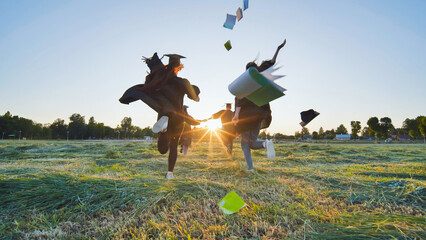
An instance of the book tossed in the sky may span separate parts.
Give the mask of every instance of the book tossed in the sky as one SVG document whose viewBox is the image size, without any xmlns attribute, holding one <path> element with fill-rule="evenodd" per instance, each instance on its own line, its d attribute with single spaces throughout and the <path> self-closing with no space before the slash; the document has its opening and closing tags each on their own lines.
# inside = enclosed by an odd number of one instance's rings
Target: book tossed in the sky
<svg viewBox="0 0 426 240">
<path fill-rule="evenodd" d="M 227 14 L 225 23 L 223 25 L 224 28 L 227 28 L 232 30 L 235 25 L 237 17 L 237 16 L 229 14 Z"/>
<path fill-rule="evenodd" d="M 241 75 L 230 84 L 229 83 L 228 89 L 233 95 L 240 99 L 246 98 L 258 106 L 262 106 L 280 97 L 285 95 L 283 91 L 287 91 L 273 81 L 284 76 L 271 75 L 273 74 L 271 73 L 278 69 L 272 67 L 262 72 L 258 72 L 257 68 L 250 67 Z"/>
<path fill-rule="evenodd" d="M 224 45 L 227 50 L 229 51 L 232 47 L 230 40 L 228 40 Z"/>
</svg>

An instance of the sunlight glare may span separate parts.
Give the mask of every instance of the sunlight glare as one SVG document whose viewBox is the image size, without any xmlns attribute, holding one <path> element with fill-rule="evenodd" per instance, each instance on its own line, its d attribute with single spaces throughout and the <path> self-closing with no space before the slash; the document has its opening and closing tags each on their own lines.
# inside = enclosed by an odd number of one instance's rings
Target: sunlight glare
<svg viewBox="0 0 426 240">
<path fill-rule="evenodd" d="M 206 122 L 205 121 L 205 125 L 208 129 L 213 131 L 217 129 L 222 127 L 221 121 L 218 119 L 212 119 L 210 120 Z"/>
</svg>

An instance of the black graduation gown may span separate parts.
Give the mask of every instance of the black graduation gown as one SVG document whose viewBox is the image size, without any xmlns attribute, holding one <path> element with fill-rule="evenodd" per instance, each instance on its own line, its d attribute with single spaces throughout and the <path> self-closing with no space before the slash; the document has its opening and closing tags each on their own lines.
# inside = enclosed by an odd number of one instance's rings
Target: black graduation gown
<svg viewBox="0 0 426 240">
<path fill-rule="evenodd" d="M 241 107 L 239 114 L 239 120 L 235 130 L 240 133 L 257 128 L 260 123 L 260 129 L 268 128 L 272 120 L 271 110 L 269 103 L 264 105 L 260 107 L 256 105 L 249 100 L 245 98 L 241 99 L 235 98 L 235 107 Z"/>
</svg>

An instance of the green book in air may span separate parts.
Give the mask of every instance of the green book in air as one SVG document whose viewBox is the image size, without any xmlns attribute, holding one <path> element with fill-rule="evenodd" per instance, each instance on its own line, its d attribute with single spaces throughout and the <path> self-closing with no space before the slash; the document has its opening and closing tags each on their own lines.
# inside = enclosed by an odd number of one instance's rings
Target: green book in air
<svg viewBox="0 0 426 240">
<path fill-rule="evenodd" d="M 259 73 L 257 69 L 251 66 L 250 68 L 231 83 L 228 88 L 231 93 L 238 98 L 246 98 L 258 106 L 262 106 L 280 97 L 285 95 L 283 91 L 287 91 L 273 81 L 284 76 L 275 76 L 270 74 L 277 69 L 270 68 L 261 73 Z"/>
<path fill-rule="evenodd" d="M 225 47 L 228 51 L 232 48 L 230 40 L 228 40 L 224 45 Z"/>
</svg>

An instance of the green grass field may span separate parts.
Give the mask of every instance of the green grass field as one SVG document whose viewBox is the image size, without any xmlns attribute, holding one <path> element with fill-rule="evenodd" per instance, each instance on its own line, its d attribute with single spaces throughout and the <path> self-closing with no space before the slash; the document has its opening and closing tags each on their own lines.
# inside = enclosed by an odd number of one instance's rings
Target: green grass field
<svg viewBox="0 0 426 240">
<path fill-rule="evenodd" d="M 156 144 L 138 142 L 50 141 L 0 141 L 0 238 L 9 239 L 89 239 L 146 239 L 150 238 L 171 239 L 360 239 L 426 239 L 426 144 L 318 144 L 294 143 L 276 144 L 277 158 L 273 161 L 267 160 L 265 150 L 253 151 L 256 173 L 248 173 L 239 143 L 235 144 L 233 160 L 229 158 L 219 144 L 200 143 L 196 148 L 191 148 L 188 157 L 179 156 L 175 171 L 176 179 L 166 181 L 167 155 L 160 155 L 156 150 Z M 224 215 L 217 206 L 218 202 L 233 189 L 246 201 L 247 206 L 234 215 Z"/>
</svg>

